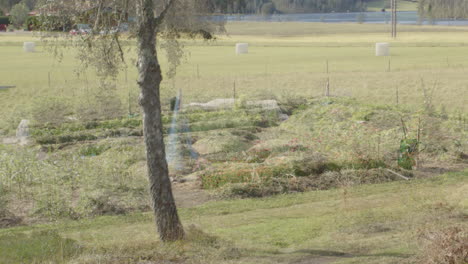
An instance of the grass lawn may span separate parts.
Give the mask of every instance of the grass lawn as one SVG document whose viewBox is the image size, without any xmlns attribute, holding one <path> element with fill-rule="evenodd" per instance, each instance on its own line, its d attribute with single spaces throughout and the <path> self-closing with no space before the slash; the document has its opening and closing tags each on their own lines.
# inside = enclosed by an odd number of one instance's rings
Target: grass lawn
<svg viewBox="0 0 468 264">
<path fill-rule="evenodd" d="M 210 235 L 194 235 L 192 230 L 189 235 L 189 241 L 172 245 L 160 245 L 157 239 L 151 214 L 135 214 L 117 217 L 109 216 L 74 222 L 60 222 L 56 224 L 31 226 L 0 230 L 0 241 L 14 237 L 19 238 L 16 243 L 0 243 L 0 251 L 9 253 L 0 255 L 0 263 L 32 262 L 34 258 L 45 260 L 58 260 L 57 263 L 64 263 L 71 259 L 71 263 L 136 263 L 138 259 L 155 261 L 184 259 L 189 263 L 311 263 L 388 263 L 414 263 L 414 256 L 422 251 L 423 240 L 418 239 L 419 234 L 455 225 L 467 227 L 468 200 L 465 194 L 468 190 L 468 172 L 464 171 L 424 180 L 352 187 L 323 191 L 278 196 L 262 199 L 251 199 L 211 202 L 198 207 L 180 210 L 185 227 L 194 225 Z M 29 242 L 22 242 L 21 238 L 27 238 Z M 205 249 L 201 249 L 196 245 L 202 245 Z M 43 241 L 42 247 L 37 245 Z"/>
</svg>

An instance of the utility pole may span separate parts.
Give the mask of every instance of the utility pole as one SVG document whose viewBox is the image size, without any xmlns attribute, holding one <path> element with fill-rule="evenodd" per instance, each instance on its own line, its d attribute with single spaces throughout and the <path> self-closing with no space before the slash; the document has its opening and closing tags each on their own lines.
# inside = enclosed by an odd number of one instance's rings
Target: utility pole
<svg viewBox="0 0 468 264">
<path fill-rule="evenodd" d="M 392 38 L 394 38 L 394 40 L 397 36 L 397 0 L 389 0 L 391 1 L 391 5 L 392 21 Z"/>
</svg>

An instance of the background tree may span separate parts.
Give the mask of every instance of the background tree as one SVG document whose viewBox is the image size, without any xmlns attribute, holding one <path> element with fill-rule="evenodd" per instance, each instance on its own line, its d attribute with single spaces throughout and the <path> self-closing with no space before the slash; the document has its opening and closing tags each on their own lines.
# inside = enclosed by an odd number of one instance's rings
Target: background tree
<svg viewBox="0 0 468 264">
<path fill-rule="evenodd" d="M 468 0 L 420 0 L 418 4 L 418 10 L 420 15 L 429 19 L 430 20 L 435 19 L 446 18 L 453 19 L 468 18 Z"/>
<path fill-rule="evenodd" d="M 8 12 L 14 5 L 18 4 L 21 0 L 0 0 L 0 9 L 4 9 L 3 10 Z"/>
<path fill-rule="evenodd" d="M 21 3 L 25 4 L 29 9 L 30 10 L 34 10 L 37 2 L 37 0 L 22 0 Z"/>
<path fill-rule="evenodd" d="M 20 3 L 12 7 L 10 12 L 11 22 L 16 28 L 20 28 L 25 22 L 28 17 L 29 10 L 27 6 L 25 4 L 21 3 Z"/>
<path fill-rule="evenodd" d="M 138 83 L 140 90 L 140 96 L 139 101 L 142 108 L 148 172 L 151 198 L 157 226 L 161 240 L 166 241 L 178 240 L 184 238 L 184 231 L 178 215 L 172 192 L 167 163 L 164 144 L 160 95 L 160 88 L 163 76 L 156 47 L 158 45 L 165 51 L 170 63 L 168 75 L 174 75 L 183 55 L 183 44 L 177 39 L 200 36 L 210 39 L 213 33 L 223 29 L 223 22 L 213 22 L 207 15 L 216 9 L 216 3 L 209 0 L 101 0 L 89 2 L 74 0 L 63 0 L 59 1 L 50 1 L 41 7 L 44 18 L 53 17 L 47 15 L 66 17 L 74 23 L 86 23 L 92 25 L 92 30 L 90 34 L 72 39 L 69 43 L 78 50 L 78 56 L 84 67 L 91 66 L 95 68 L 98 75 L 104 83 L 112 82 L 125 64 L 125 49 L 120 42 L 121 34 L 118 30 L 113 30 L 126 21 L 129 15 L 136 17 L 136 23 L 132 25 L 130 35 L 136 39 L 137 53 Z M 45 32 L 44 36 L 47 41 L 49 34 Z M 72 38 L 64 33 L 63 38 Z M 61 39 L 58 45 L 63 45 L 63 39 Z M 52 39 L 57 39 L 55 34 Z"/>
</svg>

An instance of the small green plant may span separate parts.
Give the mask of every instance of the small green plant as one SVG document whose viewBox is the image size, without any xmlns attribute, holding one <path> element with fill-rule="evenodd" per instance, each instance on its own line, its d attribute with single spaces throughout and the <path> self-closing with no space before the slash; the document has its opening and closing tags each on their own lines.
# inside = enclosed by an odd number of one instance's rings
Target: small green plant
<svg viewBox="0 0 468 264">
<path fill-rule="evenodd" d="M 412 170 L 412 169 L 416 164 L 416 157 L 418 150 L 419 143 L 417 139 L 403 139 L 400 144 L 398 161 L 398 165 L 402 168 L 408 170 Z"/>
<path fill-rule="evenodd" d="M 89 145 L 82 147 L 78 152 L 80 156 L 89 156 L 87 157 L 93 156 L 97 156 L 101 154 L 110 148 L 110 146 L 100 145 Z"/>
</svg>

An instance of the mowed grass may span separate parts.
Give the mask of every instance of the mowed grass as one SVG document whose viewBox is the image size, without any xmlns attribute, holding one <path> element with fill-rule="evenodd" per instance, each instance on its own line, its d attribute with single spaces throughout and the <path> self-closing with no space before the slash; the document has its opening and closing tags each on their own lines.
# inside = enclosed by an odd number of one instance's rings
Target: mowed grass
<svg viewBox="0 0 468 264">
<path fill-rule="evenodd" d="M 401 32 L 397 40 L 389 39 L 388 25 L 300 23 L 291 22 L 277 23 L 248 23 L 240 22 L 226 24 L 228 35 L 220 35 L 216 42 L 185 41 L 186 57 L 174 80 L 165 79 L 162 89 L 163 103 L 167 105 L 170 97 L 176 96 L 176 90 L 183 89 L 184 102 L 205 101 L 221 97 L 232 97 L 235 82 L 237 94 L 249 98 L 270 98 L 289 96 L 315 97 L 323 95 L 328 77 L 332 95 L 354 97 L 364 102 L 391 104 L 396 103 L 395 90 L 399 90 L 400 102 L 418 110 L 423 103 L 422 80 L 427 87 L 435 86 L 434 101 L 436 107 L 445 106 L 450 112 L 457 111 L 465 112 L 468 86 L 465 76 L 468 63 L 468 27 L 427 26 L 400 26 Z M 0 104 L 3 108 L 0 123 L 4 127 L 14 128 L 21 118 L 29 118 L 36 104 L 40 104 L 43 97 L 57 97 L 73 106 L 79 105 L 94 95 L 99 83 L 92 71 L 79 75 L 75 73 L 79 63 L 73 50 L 64 49 L 62 62 L 57 60 L 40 45 L 36 53 L 23 53 L 21 46 L 23 41 L 34 40 L 33 36 L 0 35 L 0 57 L 3 62 L 0 66 L 0 85 L 17 85 L 14 89 L 0 91 Z M 136 82 L 137 74 L 134 66 L 135 52 L 130 52 L 127 59 L 128 67 L 127 82 L 122 72 L 117 81 L 117 91 L 124 105 L 132 104 L 136 109 L 138 89 Z M 375 57 L 375 42 L 392 42 L 391 57 Z M 238 56 L 233 50 L 236 42 L 249 42 L 250 54 Z M 167 62 L 163 56 L 162 65 L 167 70 Z M 329 74 L 325 73 L 328 60 Z"/>
<path fill-rule="evenodd" d="M 180 244 L 162 246 L 158 241 L 152 217 L 150 213 L 121 216 L 109 216 L 86 220 L 0 230 L 0 241 L 17 237 L 21 239 L 14 243 L 0 244 L 0 250 L 8 249 L 12 259 L 5 259 L 4 254 L 0 255 L 0 263 L 14 263 L 26 260 L 32 263 L 36 256 L 45 262 L 49 259 L 59 263 L 137 263 L 137 260 L 176 260 L 180 257 L 188 263 L 363 263 L 415 263 L 415 257 L 421 253 L 423 241 L 418 236 L 425 232 L 443 229 L 448 226 L 467 228 L 468 200 L 466 194 L 468 190 L 468 171 L 422 180 L 342 188 L 333 190 L 284 195 L 261 199 L 251 199 L 211 202 L 201 206 L 187 209 L 181 209 L 180 213 L 186 227 L 195 225 L 197 229 L 228 243 L 229 249 L 219 250 L 218 242 L 194 239 Z M 35 237 L 42 237 L 48 244 L 40 246 L 35 244 Z M 198 243 L 204 243 L 205 250 L 190 252 Z M 29 243 L 22 242 L 26 236 L 33 236 Z M 65 246 L 59 246 L 57 241 L 67 241 Z M 47 248 L 49 244 L 55 247 Z"/>
</svg>

